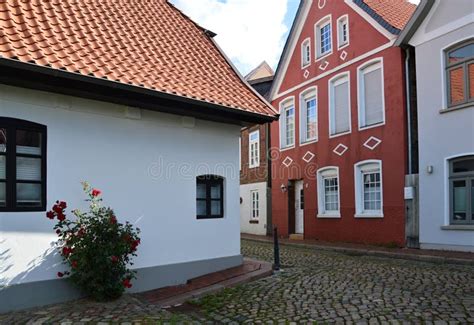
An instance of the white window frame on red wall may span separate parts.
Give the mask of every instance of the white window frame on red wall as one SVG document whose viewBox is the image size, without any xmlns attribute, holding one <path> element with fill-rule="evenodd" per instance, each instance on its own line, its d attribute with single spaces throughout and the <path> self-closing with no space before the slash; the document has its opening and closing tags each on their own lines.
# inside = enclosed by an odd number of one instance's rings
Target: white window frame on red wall
<svg viewBox="0 0 474 325">
<path fill-rule="evenodd" d="M 302 69 L 307 67 L 310 66 L 311 62 L 311 40 L 309 37 L 304 40 L 303 41 L 301 45 L 301 65 Z"/>
<path fill-rule="evenodd" d="M 328 112 L 329 122 L 329 137 L 332 138 L 352 133 L 352 123 L 351 94 L 351 90 L 350 71 L 346 71 L 333 76 L 328 82 L 328 92 L 329 108 Z M 348 112 L 349 130 L 344 132 L 336 133 L 335 132 L 336 127 L 334 119 L 335 111 L 335 106 L 334 87 L 340 84 L 345 82 L 346 80 L 348 84 Z"/>
<path fill-rule="evenodd" d="M 385 125 L 386 117 L 385 99 L 384 76 L 384 69 L 383 58 L 379 57 L 368 61 L 358 66 L 357 71 L 357 89 L 358 111 L 358 130 L 363 130 L 381 126 Z M 366 125 L 365 116 L 365 98 L 364 94 L 365 88 L 365 84 L 363 78 L 364 74 L 379 69 L 379 67 L 381 72 L 382 106 L 382 121 L 370 125 Z"/>
<path fill-rule="evenodd" d="M 286 98 L 280 102 L 280 116 L 279 120 L 280 142 L 280 149 L 283 150 L 294 148 L 295 144 L 295 139 L 296 119 L 295 96 L 291 96 Z M 287 134 L 287 126 L 286 111 L 293 108 L 293 143 L 288 143 Z"/>
<path fill-rule="evenodd" d="M 300 125 L 300 145 L 312 143 L 318 141 L 319 130 L 318 109 L 318 102 L 317 87 L 313 86 L 306 89 L 300 93 L 300 110 L 299 114 L 300 120 L 299 127 Z M 313 138 L 307 138 L 307 131 L 308 127 L 307 118 L 307 109 L 306 102 L 315 98 L 316 104 L 315 103 L 316 117 L 316 136 Z"/>
<path fill-rule="evenodd" d="M 349 21 L 349 17 L 347 14 L 342 16 L 337 19 L 337 40 L 338 50 L 340 50 L 348 46 L 349 46 L 350 42 Z M 345 42 L 342 40 L 342 36 L 343 30 L 342 31 L 343 25 L 347 26 L 346 27 L 346 35 L 347 39 Z"/>
<path fill-rule="evenodd" d="M 382 161 L 380 160 L 366 160 L 358 162 L 354 166 L 354 174 L 356 213 L 354 216 L 356 218 L 383 218 L 383 184 Z M 373 172 L 378 172 L 380 175 L 380 210 L 364 210 L 364 182 L 363 175 L 369 173 Z"/>
<path fill-rule="evenodd" d="M 315 46 L 314 44 L 316 61 L 318 61 L 327 56 L 331 55 L 333 52 L 333 36 L 332 19 L 332 15 L 330 14 L 322 18 L 314 25 L 315 41 Z M 325 52 L 321 52 L 321 29 L 328 24 L 329 24 L 330 28 L 330 48 L 329 50 Z"/>
<path fill-rule="evenodd" d="M 317 193 L 318 207 L 318 211 L 317 218 L 340 218 L 340 208 L 341 204 L 340 199 L 340 189 L 339 168 L 336 166 L 329 166 L 321 168 L 317 172 Z M 329 178 L 336 178 L 338 185 L 337 193 L 338 205 L 338 210 L 326 210 L 325 207 L 326 189 L 324 181 Z"/>
<path fill-rule="evenodd" d="M 257 131 L 250 132 L 249 135 L 249 168 L 254 168 L 259 167 L 260 163 L 260 137 L 259 130 L 255 130 Z"/>
</svg>

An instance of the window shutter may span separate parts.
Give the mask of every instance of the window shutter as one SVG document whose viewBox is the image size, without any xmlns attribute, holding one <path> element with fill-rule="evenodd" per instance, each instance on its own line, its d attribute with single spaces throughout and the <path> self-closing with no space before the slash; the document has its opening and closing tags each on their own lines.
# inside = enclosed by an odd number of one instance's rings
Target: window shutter
<svg viewBox="0 0 474 325">
<path fill-rule="evenodd" d="M 381 70 L 379 67 L 378 69 L 365 73 L 363 77 L 364 79 L 364 87 L 365 109 L 365 125 L 370 125 L 379 123 L 383 121 L 383 101 L 382 94 L 383 96 Z"/>
<path fill-rule="evenodd" d="M 349 92 L 348 86 L 348 82 L 346 81 L 334 87 L 334 134 L 345 132 L 349 130 L 349 111 L 348 90 Z"/>
</svg>

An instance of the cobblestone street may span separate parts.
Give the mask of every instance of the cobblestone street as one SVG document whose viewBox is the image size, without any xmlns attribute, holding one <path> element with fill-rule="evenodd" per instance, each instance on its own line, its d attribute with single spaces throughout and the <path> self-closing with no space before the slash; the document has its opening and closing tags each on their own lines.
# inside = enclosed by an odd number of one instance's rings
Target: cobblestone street
<svg viewBox="0 0 474 325">
<path fill-rule="evenodd" d="M 470 266 L 424 263 L 414 261 L 347 255 L 339 253 L 281 246 L 282 271 L 272 276 L 193 301 L 183 306 L 162 311 L 156 306 L 144 304 L 138 296 L 125 296 L 116 302 L 101 304 L 81 301 L 0 316 L 0 323 L 5 324 L 34 322 L 59 323 L 113 322 L 118 323 L 128 322 L 155 323 L 281 323 L 286 324 L 290 322 L 323 324 L 328 323 L 383 324 L 416 323 L 423 324 L 474 323 L 474 268 Z M 272 245 L 243 240 L 242 251 L 244 256 L 271 261 L 273 257 Z"/>
</svg>

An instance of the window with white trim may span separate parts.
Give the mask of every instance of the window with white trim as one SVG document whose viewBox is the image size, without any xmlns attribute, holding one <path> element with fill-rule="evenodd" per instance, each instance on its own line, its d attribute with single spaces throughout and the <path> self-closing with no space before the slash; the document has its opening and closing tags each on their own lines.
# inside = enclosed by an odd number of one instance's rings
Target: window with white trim
<svg viewBox="0 0 474 325">
<path fill-rule="evenodd" d="M 303 143 L 316 140 L 318 135 L 317 112 L 317 103 L 316 90 L 311 90 L 302 94 L 300 100 L 300 135 L 301 143 Z"/>
<path fill-rule="evenodd" d="M 295 142 L 295 113 L 294 100 L 292 99 L 286 101 L 282 103 L 282 106 L 280 120 L 280 133 L 281 131 L 280 137 L 281 141 L 280 146 L 281 148 L 285 148 L 293 146 Z"/>
<path fill-rule="evenodd" d="M 311 61 L 311 46 L 310 39 L 308 38 L 303 42 L 301 47 L 302 67 L 306 67 L 306 66 L 310 65 Z"/>
<path fill-rule="evenodd" d="M 259 130 L 252 132 L 249 135 L 249 168 L 254 168 L 259 166 L 260 160 L 260 154 L 259 149 L 260 151 L 259 145 L 260 143 Z"/>
<path fill-rule="evenodd" d="M 260 207 L 259 198 L 259 194 L 258 190 L 253 190 L 255 191 L 251 191 L 251 202 L 252 206 L 251 211 L 251 219 L 253 219 L 254 220 L 259 218 L 259 210 L 260 212 L 259 205 Z"/>
<path fill-rule="evenodd" d="M 372 160 L 361 162 L 355 165 L 355 179 L 356 211 L 356 216 L 361 217 L 367 216 L 368 217 L 383 217 L 383 199 L 382 176 L 382 168 L 381 161 L 377 160 Z"/>
<path fill-rule="evenodd" d="M 338 48 L 342 48 L 343 47 L 349 43 L 349 31 L 348 16 L 346 15 L 341 17 L 338 20 L 337 26 L 338 30 L 338 38 L 337 36 L 338 42 Z"/>
<path fill-rule="evenodd" d="M 383 72 L 382 61 L 380 60 L 358 69 L 358 86 L 359 93 L 358 97 L 359 101 L 358 103 L 359 113 L 359 127 L 361 128 L 379 124 L 384 122 L 384 91 L 383 87 L 384 83 L 383 78 Z"/>
<path fill-rule="evenodd" d="M 316 31 L 316 53 L 317 58 L 319 58 L 329 54 L 332 52 L 332 39 L 331 20 L 329 16 L 320 21 L 315 27 Z"/>
<path fill-rule="evenodd" d="M 348 132 L 350 131 L 350 99 L 349 74 L 345 74 L 329 81 L 329 96 L 330 106 L 329 110 L 330 124 L 330 135 L 335 135 Z"/>
<path fill-rule="evenodd" d="M 450 212 L 450 224 L 474 225 L 474 155 L 452 159 L 449 163 Z"/>
<path fill-rule="evenodd" d="M 340 216 L 339 182 L 338 167 L 327 167 L 318 171 L 317 175 L 318 183 L 318 216 L 331 216 L 336 217 Z"/>
</svg>

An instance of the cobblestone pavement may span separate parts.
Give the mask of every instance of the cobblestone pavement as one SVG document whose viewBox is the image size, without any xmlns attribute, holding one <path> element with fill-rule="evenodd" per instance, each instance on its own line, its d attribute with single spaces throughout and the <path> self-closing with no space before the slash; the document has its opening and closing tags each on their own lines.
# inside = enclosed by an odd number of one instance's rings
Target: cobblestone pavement
<svg viewBox="0 0 474 325">
<path fill-rule="evenodd" d="M 145 304 L 134 296 L 126 295 L 117 301 L 109 303 L 94 303 L 84 300 L 21 312 L 0 315 L 0 324 L 32 323 L 86 323 L 90 322 L 160 324 L 197 323 L 226 323 L 237 324 L 241 323 L 286 324 L 298 323 L 310 324 L 343 323 L 366 324 L 448 324 L 452 323 L 465 324 L 474 323 L 474 268 L 469 266 L 437 264 L 373 257 L 348 255 L 332 252 L 324 252 L 302 248 L 281 246 L 282 271 L 272 276 L 193 301 L 181 307 L 163 310 L 153 305 Z M 271 261 L 273 257 L 272 245 L 243 240 L 242 253 L 246 256 Z"/>
</svg>

